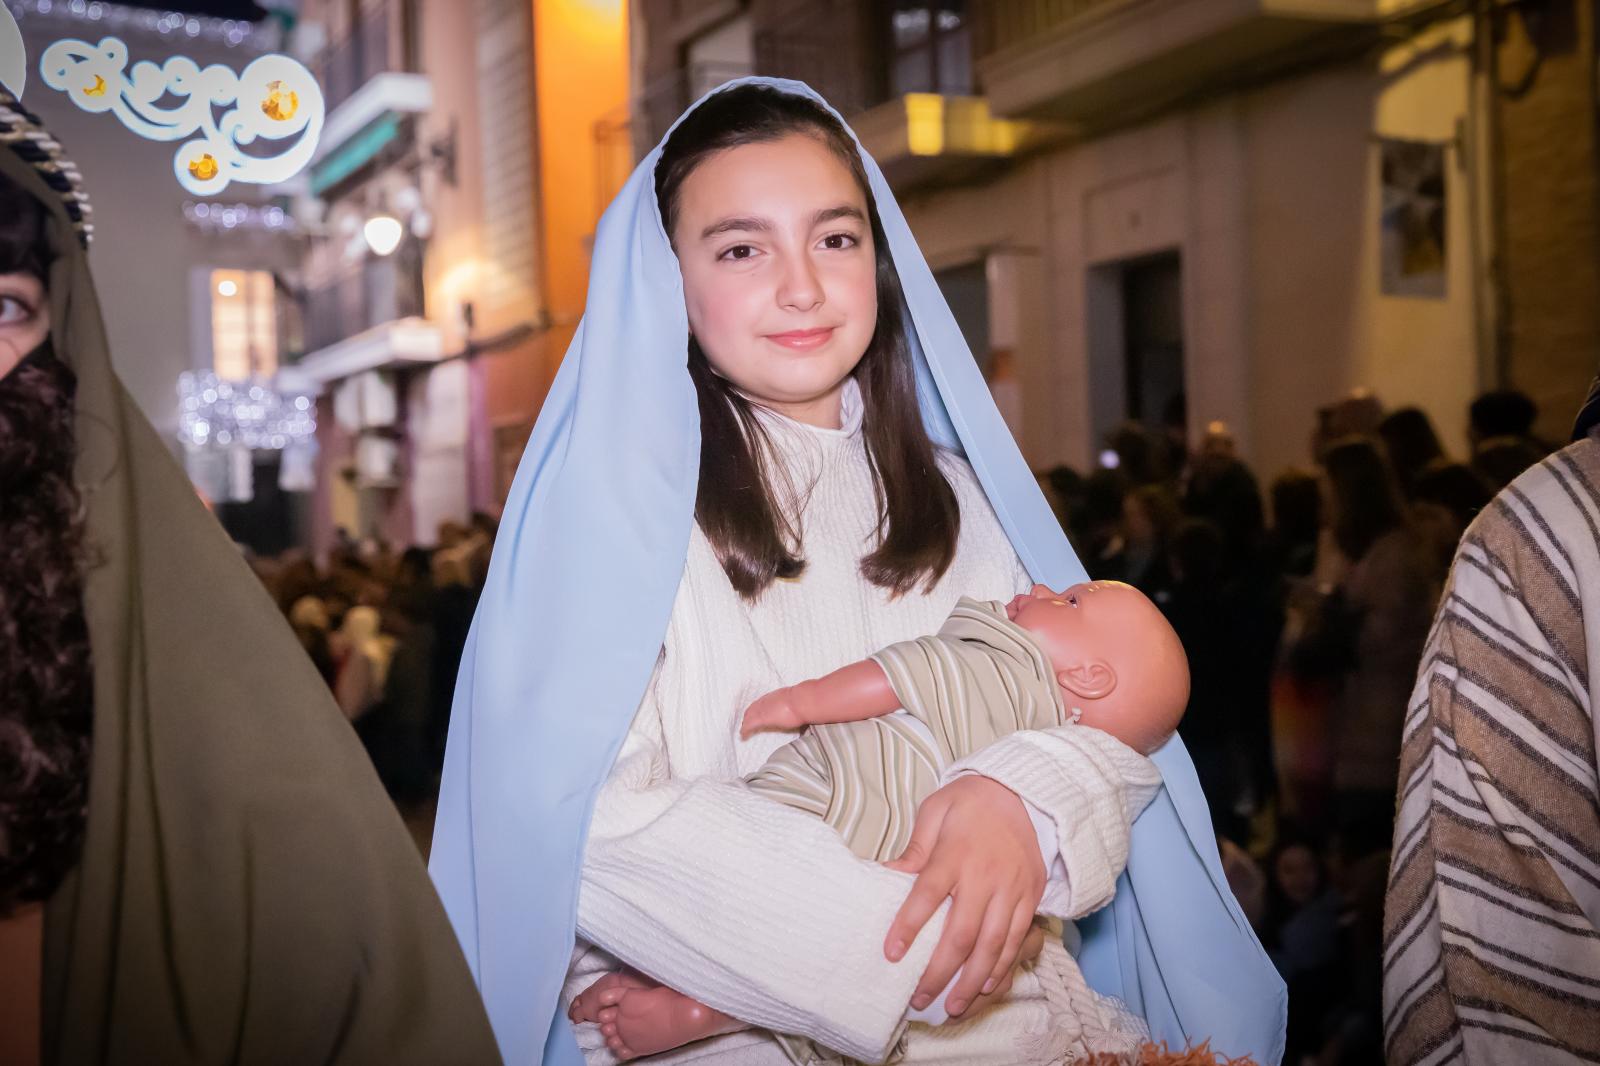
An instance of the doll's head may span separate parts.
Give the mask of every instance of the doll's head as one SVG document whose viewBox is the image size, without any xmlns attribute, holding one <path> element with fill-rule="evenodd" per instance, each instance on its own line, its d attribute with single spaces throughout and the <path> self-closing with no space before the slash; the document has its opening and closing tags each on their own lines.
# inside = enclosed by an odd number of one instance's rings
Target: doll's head
<svg viewBox="0 0 1600 1066">
<path fill-rule="evenodd" d="M 1189 674 L 1186 657 L 1177 635 L 1156 606 L 1135 588 L 1119 582 L 1095 582 L 1074 586 L 1058 593 L 1041 584 L 1014 599 L 1006 609 L 1011 620 L 1032 634 L 1051 660 L 1067 709 L 1081 712 L 1080 723 L 1101 729 L 1146 755 L 1162 745 L 1177 727 L 1189 699 Z"/>
</svg>

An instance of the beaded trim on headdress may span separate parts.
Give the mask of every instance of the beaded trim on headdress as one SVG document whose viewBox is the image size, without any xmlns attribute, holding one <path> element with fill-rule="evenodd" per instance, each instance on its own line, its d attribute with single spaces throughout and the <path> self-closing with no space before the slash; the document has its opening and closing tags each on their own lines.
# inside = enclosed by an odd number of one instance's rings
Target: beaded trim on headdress
<svg viewBox="0 0 1600 1066">
<path fill-rule="evenodd" d="M 76 165 L 65 156 L 63 147 L 48 131 L 39 119 L 6 90 L 0 88 L 0 145 L 7 147 L 32 166 L 60 197 L 83 247 L 87 248 L 92 237 L 91 206 L 83 188 L 81 174 Z"/>
</svg>

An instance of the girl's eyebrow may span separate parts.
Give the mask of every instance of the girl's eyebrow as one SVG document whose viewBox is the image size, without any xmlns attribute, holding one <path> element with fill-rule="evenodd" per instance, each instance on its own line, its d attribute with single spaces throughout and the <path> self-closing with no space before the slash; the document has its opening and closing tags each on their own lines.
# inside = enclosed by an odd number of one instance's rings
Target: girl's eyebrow
<svg viewBox="0 0 1600 1066">
<path fill-rule="evenodd" d="M 720 220 L 706 227 L 701 234 L 701 239 L 705 240 L 731 232 L 770 232 L 775 228 L 773 223 L 765 218 L 753 216 L 737 216 Z M 816 211 L 812 217 L 812 226 L 846 218 L 865 224 L 866 218 L 862 210 L 848 203 Z"/>
</svg>

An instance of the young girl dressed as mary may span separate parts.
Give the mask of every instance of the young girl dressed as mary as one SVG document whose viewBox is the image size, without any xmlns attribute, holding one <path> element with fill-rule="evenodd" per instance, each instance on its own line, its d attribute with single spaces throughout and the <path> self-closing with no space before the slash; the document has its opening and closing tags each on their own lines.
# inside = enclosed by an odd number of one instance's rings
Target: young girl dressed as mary
<svg viewBox="0 0 1600 1066">
<path fill-rule="evenodd" d="M 800 83 L 746 78 L 708 94 L 641 164 L 599 225 L 586 316 L 558 374 L 515 481 L 458 682 L 431 866 L 508 1063 L 593 1064 L 656 1053 L 650 1061 L 747 1064 L 845 1061 L 1041 1065 L 1132 1053 L 1146 1039 L 1276 1063 L 1282 1054 L 1285 991 L 1227 888 L 1193 767 L 1177 738 L 1145 755 L 1101 730 L 1071 722 L 1012 732 L 940 768 L 894 863 L 861 858 L 824 822 L 745 783 L 792 735 L 740 731 L 740 714 L 756 699 L 938 630 L 963 598 L 1005 602 L 1039 584 L 1060 590 L 1086 577 L 1007 430 L 882 174 L 831 108 Z M 655 1045 L 630 1045 L 616 1022 L 633 994 L 671 997 L 704 1022 Z M 1041 952 L 1038 916 L 1053 918 L 1054 948 Z"/>
</svg>

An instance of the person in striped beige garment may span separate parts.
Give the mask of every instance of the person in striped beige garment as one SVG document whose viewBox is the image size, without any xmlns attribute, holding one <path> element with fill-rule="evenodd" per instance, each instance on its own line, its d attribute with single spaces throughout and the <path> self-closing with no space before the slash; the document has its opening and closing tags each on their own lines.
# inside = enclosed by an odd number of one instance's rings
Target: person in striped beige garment
<svg viewBox="0 0 1600 1066">
<path fill-rule="evenodd" d="M 1538 1064 L 1600 1062 L 1600 797 L 1594 709 L 1600 653 L 1600 388 L 1599 381 L 1569 446 L 1520 476 L 1481 513 L 1460 543 L 1406 718 L 1399 782 L 1400 796 L 1385 909 L 1383 995 L 1386 1056 L 1390 1064 L 1491 1063 Z"/>
</svg>

